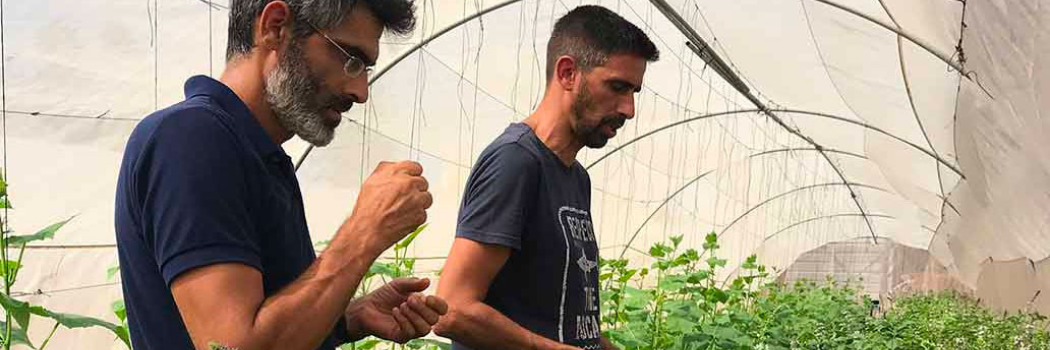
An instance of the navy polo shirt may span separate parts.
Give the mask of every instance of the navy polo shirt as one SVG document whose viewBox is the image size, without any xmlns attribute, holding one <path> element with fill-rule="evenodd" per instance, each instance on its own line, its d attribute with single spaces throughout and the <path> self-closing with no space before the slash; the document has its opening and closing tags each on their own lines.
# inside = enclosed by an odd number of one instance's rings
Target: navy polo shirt
<svg viewBox="0 0 1050 350">
<path fill-rule="evenodd" d="M 119 174 L 116 196 L 116 237 L 127 316 L 133 347 L 137 350 L 193 349 L 192 343 L 170 291 L 171 282 L 181 274 L 195 268 L 221 263 L 240 263 L 256 269 L 262 273 L 264 293 L 268 298 L 296 279 L 316 258 L 306 223 L 301 194 L 290 157 L 271 139 L 238 96 L 221 82 L 202 76 L 189 78 L 185 85 L 186 100 L 147 116 L 136 127 L 127 144 Z M 320 349 L 332 349 L 344 338 L 343 323 L 339 323 Z"/>
</svg>

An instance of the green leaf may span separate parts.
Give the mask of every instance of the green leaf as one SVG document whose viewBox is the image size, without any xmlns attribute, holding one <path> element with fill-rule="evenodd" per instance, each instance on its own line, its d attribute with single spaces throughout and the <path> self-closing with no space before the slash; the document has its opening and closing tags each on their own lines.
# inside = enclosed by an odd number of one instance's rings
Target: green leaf
<svg viewBox="0 0 1050 350">
<path fill-rule="evenodd" d="M 431 349 L 450 350 L 452 344 L 432 339 L 414 339 L 405 344 L 409 347 L 415 349 L 426 347 L 427 349 Z"/>
<path fill-rule="evenodd" d="M 690 261 L 690 262 L 694 262 L 699 260 L 699 254 L 697 250 L 695 249 L 690 248 L 685 251 L 681 256 Z"/>
<path fill-rule="evenodd" d="M 627 287 L 624 291 L 625 298 L 624 305 L 629 308 L 634 308 L 641 309 L 645 307 L 652 299 L 651 295 L 645 291 L 631 287 Z"/>
<path fill-rule="evenodd" d="M 670 239 L 672 242 L 674 247 L 677 248 L 680 244 L 682 241 L 684 236 L 682 235 L 678 235 L 680 236 L 674 236 L 670 237 Z"/>
<path fill-rule="evenodd" d="M 126 335 L 118 332 L 119 325 L 91 317 L 54 312 L 40 306 L 32 306 L 25 302 L 18 301 L 0 293 L 0 302 L 8 312 L 12 314 L 23 328 L 26 328 L 29 322 L 29 314 L 40 316 L 54 320 L 66 328 L 76 328 L 99 327 L 107 329 L 111 331 L 127 344 L 131 344 Z"/>
<path fill-rule="evenodd" d="M 0 200 L 0 209 L 14 209 L 8 197 L 7 196 L 3 196 Z"/>
<path fill-rule="evenodd" d="M 344 344 L 338 348 L 341 350 L 352 350 L 350 349 L 359 350 L 369 350 L 373 349 L 380 344 L 380 340 L 372 338 L 368 338 L 351 343 Z"/>
<path fill-rule="evenodd" d="M 416 238 L 429 224 L 422 224 L 418 228 L 408 235 L 402 241 L 395 245 L 395 249 L 406 249 Z"/>
<path fill-rule="evenodd" d="M 111 309 L 118 319 L 122 322 L 126 320 L 126 309 L 125 304 L 123 300 L 115 300 L 111 305 Z"/>
<path fill-rule="evenodd" d="M 117 265 L 107 269 L 107 280 L 113 280 L 116 275 L 120 272 L 120 267 L 121 266 Z"/>
<path fill-rule="evenodd" d="M 670 251 L 670 247 L 667 246 L 661 243 L 655 243 L 649 250 L 649 255 L 656 258 L 661 258 L 666 256 L 666 253 Z"/>
<path fill-rule="evenodd" d="M 742 269 L 748 270 L 752 270 L 757 269 L 757 256 L 755 255 L 750 255 L 741 266 Z"/>
<path fill-rule="evenodd" d="M 228 346 L 212 341 L 214 342 L 209 342 L 209 348 L 212 350 L 237 350 L 237 348 L 228 347 Z"/>
<path fill-rule="evenodd" d="M 684 279 L 677 276 L 671 276 L 673 277 L 666 278 L 658 283 L 658 288 L 665 290 L 670 290 L 672 291 L 677 290 L 685 286 L 685 282 Z"/>
<path fill-rule="evenodd" d="M 723 303 L 728 300 L 728 296 L 725 292 L 721 290 L 716 288 L 708 289 L 705 295 L 708 301 L 718 303 Z"/>
<path fill-rule="evenodd" d="M 374 275 L 380 275 L 393 278 L 397 278 L 396 267 L 392 264 L 379 262 L 375 262 L 369 269 L 369 274 Z"/>
<path fill-rule="evenodd" d="M 129 331 L 127 327 L 123 325 L 117 327 L 114 331 L 118 339 L 122 340 L 129 349 L 131 349 L 130 340 L 130 335 Z"/>
<path fill-rule="evenodd" d="M 718 237 L 716 233 L 714 232 L 710 232 L 705 238 L 705 242 L 703 246 L 704 250 L 710 250 L 717 249 L 718 247 L 717 243 Z"/>
<path fill-rule="evenodd" d="M 2 268 L 4 267 L 0 263 L 0 276 L 5 276 L 6 274 L 5 270 L 6 271 L 16 271 L 21 267 L 17 261 L 6 260 L 7 269 Z"/>
<path fill-rule="evenodd" d="M 413 258 L 406 258 L 402 260 L 402 263 L 406 270 L 409 272 L 414 270 L 414 265 L 417 259 Z"/>
<path fill-rule="evenodd" d="M 53 224 L 43 229 L 32 235 L 22 236 L 10 236 L 7 238 L 8 246 L 19 246 L 25 243 L 53 238 L 55 233 L 74 218 L 72 217 L 64 221 Z"/>
<path fill-rule="evenodd" d="M 28 329 L 30 314 L 30 306 L 28 303 L 14 299 L 7 295 L 0 292 L 0 305 L 4 308 L 7 313 L 11 315 L 22 329 Z"/>
<path fill-rule="evenodd" d="M 33 349 L 36 349 L 29 339 L 27 333 L 24 329 L 17 326 L 12 326 L 11 331 L 11 344 L 23 344 Z M 6 331 L 7 325 L 4 321 L 0 321 L 0 331 Z M 5 332 L 0 334 L 0 340 L 7 333 Z"/>
<path fill-rule="evenodd" d="M 118 325 L 99 319 L 91 317 L 79 315 L 54 312 L 46 309 L 40 306 L 30 306 L 30 312 L 35 315 L 52 319 L 58 322 L 63 326 L 67 328 L 77 328 L 100 327 L 113 331 L 118 327 Z"/>
<path fill-rule="evenodd" d="M 617 280 L 620 283 L 624 283 L 630 280 L 638 271 L 638 270 L 631 269 L 624 272 Z"/>
</svg>

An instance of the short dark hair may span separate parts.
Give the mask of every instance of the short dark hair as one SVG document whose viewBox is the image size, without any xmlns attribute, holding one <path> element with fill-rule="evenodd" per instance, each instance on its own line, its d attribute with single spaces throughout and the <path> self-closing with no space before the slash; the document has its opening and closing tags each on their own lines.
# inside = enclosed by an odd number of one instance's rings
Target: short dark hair
<svg viewBox="0 0 1050 350">
<path fill-rule="evenodd" d="M 548 82 L 553 76 L 557 58 L 563 56 L 569 56 L 574 58 L 581 70 L 587 71 L 605 64 L 609 56 L 615 54 L 632 54 L 651 62 L 659 60 L 659 51 L 646 34 L 636 26 L 612 11 L 600 6 L 586 5 L 575 8 L 559 19 L 555 25 L 547 47 L 547 67 L 546 71 Z"/>
<path fill-rule="evenodd" d="M 415 25 L 415 8 L 413 0 L 282 0 L 287 3 L 294 17 L 292 31 L 294 40 L 311 35 L 313 31 L 308 23 L 322 30 L 329 29 L 339 25 L 342 21 L 359 2 L 363 2 L 383 26 L 386 31 L 401 35 L 411 32 Z M 276 0 L 231 0 L 228 35 L 227 60 L 249 53 L 254 46 L 253 29 L 256 20 L 269 3 Z"/>
</svg>

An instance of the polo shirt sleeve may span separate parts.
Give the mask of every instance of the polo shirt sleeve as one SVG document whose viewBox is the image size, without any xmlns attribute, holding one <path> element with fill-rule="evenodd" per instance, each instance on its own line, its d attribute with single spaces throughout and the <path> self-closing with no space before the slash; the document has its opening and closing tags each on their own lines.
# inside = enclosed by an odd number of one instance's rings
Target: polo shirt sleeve
<svg viewBox="0 0 1050 350">
<path fill-rule="evenodd" d="M 499 146 L 483 155 L 477 162 L 467 183 L 458 219 L 456 236 L 482 243 L 504 246 L 516 250 L 520 250 L 525 227 L 538 190 L 539 182 L 539 165 L 534 156 L 517 143 L 508 143 Z"/>
<path fill-rule="evenodd" d="M 135 172 L 136 190 L 142 204 L 142 230 L 147 246 L 151 247 L 160 271 L 168 287 L 181 274 L 195 268 L 222 263 L 238 263 L 247 265 L 261 271 L 260 240 L 251 218 L 250 195 L 246 182 L 245 162 L 249 159 L 241 142 L 220 119 L 219 115 L 205 107 L 198 106 L 174 111 L 159 122 L 143 149 Z"/>
</svg>

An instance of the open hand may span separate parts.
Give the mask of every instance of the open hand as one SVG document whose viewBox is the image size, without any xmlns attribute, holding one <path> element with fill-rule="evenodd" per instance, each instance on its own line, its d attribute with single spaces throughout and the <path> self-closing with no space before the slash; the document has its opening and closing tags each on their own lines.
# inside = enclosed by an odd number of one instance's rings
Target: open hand
<svg viewBox="0 0 1050 350">
<path fill-rule="evenodd" d="M 430 283 L 429 279 L 408 278 L 392 279 L 392 281 L 351 304 L 348 316 L 359 321 L 360 331 L 385 339 L 401 343 L 427 335 L 431 331 L 431 327 L 449 310 L 445 301 L 435 296 L 427 296 L 420 293 L 428 287 Z"/>
</svg>

